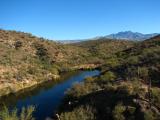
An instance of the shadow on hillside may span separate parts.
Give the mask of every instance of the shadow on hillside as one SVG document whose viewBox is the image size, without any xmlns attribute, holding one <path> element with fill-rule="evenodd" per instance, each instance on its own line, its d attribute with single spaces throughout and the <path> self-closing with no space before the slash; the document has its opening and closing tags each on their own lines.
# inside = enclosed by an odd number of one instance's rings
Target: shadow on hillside
<svg viewBox="0 0 160 120">
<path fill-rule="evenodd" d="M 86 106 L 90 106 L 96 110 L 96 114 L 95 115 L 98 120 L 105 120 L 107 119 L 112 120 L 112 112 L 115 106 L 119 103 L 123 103 L 123 105 L 128 106 L 136 106 L 137 110 L 138 111 L 139 111 L 139 107 L 133 102 L 133 98 L 136 96 L 129 96 L 127 92 L 125 91 L 103 90 L 99 91 L 98 91 L 88 94 L 77 99 L 70 96 L 68 96 L 64 99 L 63 103 L 60 107 L 58 112 L 60 113 L 63 112 L 67 112 L 72 111 L 76 108 L 82 106 L 80 105 Z M 139 120 L 140 119 L 142 118 L 142 115 L 138 114 L 134 116 L 137 116 Z M 135 112 L 138 113 L 140 112 Z"/>
</svg>

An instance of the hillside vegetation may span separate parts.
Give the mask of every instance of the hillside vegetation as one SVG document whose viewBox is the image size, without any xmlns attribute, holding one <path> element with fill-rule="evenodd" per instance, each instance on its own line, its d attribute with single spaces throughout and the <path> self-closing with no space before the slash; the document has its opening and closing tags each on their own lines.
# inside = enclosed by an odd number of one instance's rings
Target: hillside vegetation
<svg viewBox="0 0 160 120">
<path fill-rule="evenodd" d="M 106 63 L 101 67 L 102 74 L 97 77 L 90 77 L 86 79 L 84 83 L 74 85 L 67 93 L 62 105 L 60 106 L 59 111 L 61 120 L 106 120 L 106 119 L 113 120 L 160 120 L 160 87 L 159 89 L 160 83 L 160 35 L 153 38 L 136 44 L 129 49 L 123 50 L 112 55 L 110 58 L 106 59 Z"/>
<path fill-rule="evenodd" d="M 92 58 L 93 56 L 95 57 L 100 59 L 98 60 L 104 60 L 110 57 L 119 51 L 121 51 L 131 47 L 131 45 L 132 47 L 134 43 L 132 41 L 122 40 L 116 40 L 104 38 L 101 38 L 101 39 L 86 41 L 81 42 L 72 44 L 70 44 L 84 49 L 92 54 Z"/>
<path fill-rule="evenodd" d="M 133 43 L 128 41 L 118 41 L 108 40 L 102 40 L 99 44 L 98 41 L 91 41 L 86 43 L 91 44 L 91 46 L 85 47 L 78 45 L 66 44 L 62 44 L 49 40 L 43 38 L 39 38 L 28 33 L 0 30 L 0 84 L 0 95 L 9 94 L 7 93 L 13 92 L 13 93 L 21 89 L 29 87 L 47 80 L 54 80 L 60 77 L 59 73 L 60 74 L 67 71 L 76 69 L 95 68 L 104 63 L 104 59 L 109 56 L 115 51 L 120 51 L 125 49 L 133 45 Z"/>
<path fill-rule="evenodd" d="M 1 95 L 12 92 L 16 92 L 18 89 L 22 89 L 31 85 L 34 85 L 47 80 L 55 80 L 66 72 L 70 70 L 95 68 L 98 67 L 101 71 L 101 75 L 87 78 L 84 83 L 76 84 L 69 90 L 67 92 L 62 104 L 59 108 L 58 113 L 61 120 L 107 120 L 105 119 L 114 120 L 159 120 L 160 116 L 160 75 L 160 35 L 141 42 L 135 42 L 123 40 L 114 40 L 103 38 L 98 40 L 84 41 L 79 43 L 67 44 L 62 44 L 42 38 L 39 38 L 27 33 L 0 30 L 0 83 L 1 81 L 0 87 Z"/>
</svg>

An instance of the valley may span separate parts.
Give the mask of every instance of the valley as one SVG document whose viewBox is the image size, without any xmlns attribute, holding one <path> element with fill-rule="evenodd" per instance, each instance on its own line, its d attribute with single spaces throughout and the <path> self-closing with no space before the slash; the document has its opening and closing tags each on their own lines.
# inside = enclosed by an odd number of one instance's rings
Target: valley
<svg viewBox="0 0 160 120">
<path fill-rule="evenodd" d="M 48 101 L 52 101 L 58 97 L 62 98 L 57 100 L 59 104 L 56 114 L 54 114 L 54 104 L 51 108 L 52 102 L 45 106 L 49 110 L 46 115 L 43 116 L 43 110 L 40 116 L 39 114 L 35 117 L 34 110 L 36 114 L 36 107 L 27 109 L 26 111 L 33 113 L 33 117 L 38 118 L 38 120 L 43 119 L 46 117 L 52 117 L 49 119 L 72 120 L 107 120 L 105 119 L 114 120 L 158 120 L 160 116 L 160 96 L 159 98 L 160 90 L 160 45 L 160 36 L 158 35 L 143 41 L 122 40 L 104 38 L 100 38 L 95 40 L 84 41 L 66 44 L 63 44 L 55 41 L 37 37 L 31 34 L 22 32 L 1 30 L 0 31 L 0 96 L 3 96 L 0 102 L 2 104 L 5 99 L 9 96 L 15 95 L 24 90 L 31 89 L 37 86 L 42 86 L 48 83 L 61 83 L 67 83 L 67 78 L 64 74 L 81 70 L 82 76 L 78 81 L 83 83 L 75 84 L 71 87 L 71 83 L 78 79 L 73 75 L 72 81 L 64 90 L 60 89 L 61 93 L 57 92 L 54 98 L 54 84 L 49 89 L 47 95 L 52 96 L 52 100 L 48 97 Z M 33 98 L 39 94 L 35 94 L 31 99 L 25 96 L 24 101 L 28 104 L 25 104 L 20 100 L 18 108 L 29 107 L 32 100 L 38 104 L 37 100 L 41 100 L 41 102 L 45 104 L 45 97 L 41 96 Z M 1 113 L 7 112 L 7 109 L 2 109 Z M 4 118 L 6 114 L 0 114 Z M 94 72 L 96 68 L 99 72 Z M 8 116 L 12 115 L 8 111 Z M 94 70 L 92 71 L 85 71 L 87 70 Z M 65 77 L 66 81 L 62 79 Z M 54 116 L 58 114 L 59 117 Z M 45 92 L 42 94 L 45 96 Z M 6 106 L 10 103 L 9 101 Z M 89 76 L 85 75 L 89 74 Z"/>
</svg>

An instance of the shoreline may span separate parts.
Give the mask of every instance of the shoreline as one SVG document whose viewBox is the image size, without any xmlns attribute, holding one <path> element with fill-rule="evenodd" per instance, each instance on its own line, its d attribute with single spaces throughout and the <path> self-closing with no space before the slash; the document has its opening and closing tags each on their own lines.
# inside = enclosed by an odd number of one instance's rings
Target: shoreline
<svg viewBox="0 0 160 120">
<path fill-rule="evenodd" d="M 52 81 L 60 79 L 60 75 L 55 75 L 54 79 L 50 80 L 46 80 L 40 81 L 39 82 L 35 80 L 33 81 L 26 81 L 15 83 L 4 83 L 3 86 L 1 84 L 0 89 L 0 98 L 4 96 L 6 96 L 10 94 L 15 94 L 22 90 L 29 89 L 30 88 L 46 82 L 48 81 Z"/>
<path fill-rule="evenodd" d="M 6 96 L 10 94 L 15 94 L 20 91 L 26 89 L 30 88 L 43 83 L 48 82 L 46 81 L 52 81 L 57 80 L 61 78 L 61 74 L 59 75 L 54 75 L 54 78 L 51 80 L 50 79 L 46 80 L 39 81 L 33 80 L 29 80 L 31 81 L 26 80 L 21 82 L 11 83 L 4 83 L 1 85 L 0 86 L 0 98 L 4 96 Z M 84 64 L 82 65 L 71 67 L 71 71 L 84 70 L 90 70 L 97 69 L 102 65 L 100 64 Z"/>
</svg>

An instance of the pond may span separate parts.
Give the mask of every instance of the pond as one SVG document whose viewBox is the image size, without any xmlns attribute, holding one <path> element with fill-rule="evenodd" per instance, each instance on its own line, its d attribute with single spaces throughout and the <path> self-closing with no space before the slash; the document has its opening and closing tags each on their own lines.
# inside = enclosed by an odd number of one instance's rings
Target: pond
<svg viewBox="0 0 160 120">
<path fill-rule="evenodd" d="M 37 120 L 44 120 L 46 117 L 53 116 L 54 111 L 56 111 L 56 108 L 59 106 L 65 95 L 65 92 L 76 82 L 83 82 L 83 80 L 87 77 L 95 76 L 100 74 L 100 71 L 96 70 L 92 70 L 94 71 L 80 71 L 72 72 L 62 75 L 62 78 L 56 82 L 54 81 L 46 82 L 42 84 L 26 90 L 24 90 L 15 94 L 11 94 L 7 96 L 0 98 L 0 106 L 4 105 L 3 104 L 7 105 L 10 109 L 13 109 L 15 107 L 19 110 L 23 108 L 21 107 L 26 107 L 32 105 L 36 106 L 36 110 L 34 114 L 34 116 L 36 119 Z M 59 81 L 61 82 L 58 82 Z"/>
</svg>

